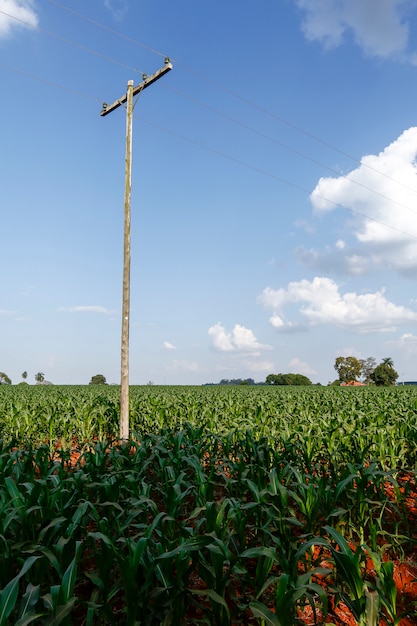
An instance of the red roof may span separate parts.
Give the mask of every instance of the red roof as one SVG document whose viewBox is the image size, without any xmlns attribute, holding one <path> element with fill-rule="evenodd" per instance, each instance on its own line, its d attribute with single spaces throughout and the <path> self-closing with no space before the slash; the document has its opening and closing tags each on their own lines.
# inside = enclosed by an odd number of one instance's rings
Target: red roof
<svg viewBox="0 0 417 626">
<path fill-rule="evenodd" d="M 351 380 L 353 381 L 343 382 L 342 381 L 341 386 L 367 386 L 365 385 L 367 384 L 356 381 Z"/>
</svg>

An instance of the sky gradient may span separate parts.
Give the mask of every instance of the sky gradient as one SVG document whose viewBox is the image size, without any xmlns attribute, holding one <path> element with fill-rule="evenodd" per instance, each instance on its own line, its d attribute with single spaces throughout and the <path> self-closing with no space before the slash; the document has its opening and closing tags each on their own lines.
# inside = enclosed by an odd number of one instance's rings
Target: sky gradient
<svg viewBox="0 0 417 626">
<path fill-rule="evenodd" d="M 0 368 L 17 384 L 26 370 L 30 384 L 38 371 L 55 384 L 87 384 L 93 375 L 102 373 L 110 384 L 120 382 L 120 358 L 123 246 L 123 211 L 126 112 L 123 106 L 103 119 L 100 108 L 123 95 L 130 78 L 137 84 L 162 66 L 167 55 L 174 69 L 143 92 L 135 102 L 133 125 L 130 384 L 205 384 L 228 378 L 251 378 L 263 382 L 269 373 L 300 373 L 324 385 L 338 377 L 333 367 L 337 356 L 392 358 L 401 380 L 417 380 L 417 2 L 413 0 L 267 0 L 260 2 L 225 0 L 90 0 L 0 0 L 1 149 L 0 154 L 1 214 L 0 237 Z"/>
</svg>

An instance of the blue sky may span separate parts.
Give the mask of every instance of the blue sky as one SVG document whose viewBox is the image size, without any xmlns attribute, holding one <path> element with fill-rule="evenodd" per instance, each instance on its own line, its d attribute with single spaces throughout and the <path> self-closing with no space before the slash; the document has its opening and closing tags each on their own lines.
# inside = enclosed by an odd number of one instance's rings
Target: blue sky
<svg viewBox="0 0 417 626">
<path fill-rule="evenodd" d="M 140 84 L 143 73 L 153 74 L 169 55 L 174 69 L 141 94 L 135 105 L 133 124 L 130 383 L 199 384 L 240 377 L 262 381 L 270 373 L 298 372 L 323 385 L 337 377 L 333 366 L 337 356 L 392 358 L 401 380 L 417 380 L 417 2 L 413 0 L 220 0 L 89 0 L 0 0 L 1 149 L 0 154 L 1 214 L 0 367 L 16 384 L 25 370 L 31 383 L 39 370 L 55 384 L 87 384 L 93 375 L 103 373 L 109 382 L 120 382 L 120 358 L 125 136 L 125 110 L 123 106 L 104 118 L 99 115 L 104 101 L 111 103 L 125 93 L 128 79 Z"/>
</svg>

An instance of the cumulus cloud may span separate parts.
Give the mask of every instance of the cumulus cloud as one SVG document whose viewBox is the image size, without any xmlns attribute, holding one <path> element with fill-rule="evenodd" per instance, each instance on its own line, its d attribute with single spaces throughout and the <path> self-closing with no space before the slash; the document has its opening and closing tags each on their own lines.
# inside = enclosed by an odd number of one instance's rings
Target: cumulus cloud
<svg viewBox="0 0 417 626">
<path fill-rule="evenodd" d="M 35 10 L 35 6 L 33 0 L 0 0 L 0 23 L 0 38 L 5 37 L 11 33 L 15 29 L 30 26 L 35 28 L 38 24 L 38 18 Z"/>
<path fill-rule="evenodd" d="M 359 274 L 377 266 L 390 267 L 406 275 L 414 276 L 417 265 L 417 127 L 412 127 L 402 133 L 400 137 L 378 154 L 363 157 L 360 165 L 346 176 L 321 178 L 310 196 L 315 213 L 324 216 L 338 207 L 349 209 L 355 216 L 349 225 L 356 240 L 357 250 L 351 251 L 345 241 L 336 243 L 334 256 L 335 266 L 343 265 L 346 271 Z M 310 251 L 301 250 L 299 254 L 304 255 L 305 261 L 316 267 L 320 260 Z M 329 256 L 329 251 L 325 251 L 324 256 Z"/>
<path fill-rule="evenodd" d="M 227 332 L 220 322 L 209 328 L 208 333 L 212 340 L 214 348 L 221 352 L 234 352 L 259 354 L 260 350 L 271 349 L 270 346 L 265 345 L 258 342 L 253 332 L 243 326 L 236 324 L 231 332 Z"/>
<path fill-rule="evenodd" d="M 413 354 L 417 353 L 417 336 L 411 333 L 404 333 L 399 339 L 394 342 L 390 342 L 400 348 L 404 352 L 409 354 Z"/>
<path fill-rule="evenodd" d="M 356 44 L 368 55 L 377 57 L 386 58 L 394 56 L 407 56 L 407 50 L 409 42 L 409 26 L 408 15 L 412 5 L 407 0 L 296 0 L 296 4 L 303 12 L 303 21 L 302 26 L 304 34 L 309 41 L 320 41 L 327 50 L 339 46 L 342 42 L 345 34 L 351 34 Z"/>
<path fill-rule="evenodd" d="M 177 349 L 175 348 L 177 347 L 168 341 L 164 341 L 163 344 L 163 349 L 169 351 Z"/>
<path fill-rule="evenodd" d="M 313 248 L 309 249 L 302 247 L 297 248 L 295 252 L 298 259 L 316 272 L 328 272 L 330 267 L 333 273 L 340 274 L 348 274 L 358 276 L 363 275 L 370 271 L 373 265 L 378 266 L 382 261 L 381 255 L 373 255 L 361 250 L 353 250 L 345 246 L 343 248 L 336 245 L 334 247 L 330 246 L 326 246 L 323 250 L 318 250 Z"/>
<path fill-rule="evenodd" d="M 289 361 L 288 366 L 292 373 L 301 374 L 307 376 L 316 375 L 317 371 L 312 368 L 307 363 L 296 357 Z"/>
<path fill-rule="evenodd" d="M 171 370 L 175 371 L 176 372 L 180 371 L 193 372 L 198 371 L 199 367 L 198 363 L 185 360 L 174 360 L 172 363 Z"/>
<path fill-rule="evenodd" d="M 95 313 L 100 314 L 109 315 L 114 312 L 102 306 L 98 305 L 83 305 L 85 306 L 64 307 L 60 307 L 58 311 L 73 313 Z"/>
<path fill-rule="evenodd" d="M 240 358 L 238 362 L 238 366 L 239 370 L 243 370 L 252 376 L 258 376 L 262 374 L 268 374 L 274 371 L 275 367 L 273 362 L 271 360 L 259 359 L 250 359 Z M 225 369 L 230 370 L 230 365 Z"/>
<path fill-rule="evenodd" d="M 299 322 L 286 321 L 284 310 L 290 303 L 300 305 L 299 310 L 301 318 L 308 326 L 329 325 L 359 333 L 370 332 L 384 332 L 393 331 L 400 326 L 406 323 L 417 323 L 417 312 L 402 306 L 398 306 L 387 300 L 383 290 L 374 293 L 360 294 L 353 292 L 340 293 L 339 287 L 332 279 L 324 277 L 315 277 L 312 281 L 304 280 L 297 282 L 290 282 L 286 288 L 273 289 L 268 286 L 257 299 L 266 308 L 275 311 L 270 319 L 270 324 L 280 332 L 292 332 Z"/>
</svg>

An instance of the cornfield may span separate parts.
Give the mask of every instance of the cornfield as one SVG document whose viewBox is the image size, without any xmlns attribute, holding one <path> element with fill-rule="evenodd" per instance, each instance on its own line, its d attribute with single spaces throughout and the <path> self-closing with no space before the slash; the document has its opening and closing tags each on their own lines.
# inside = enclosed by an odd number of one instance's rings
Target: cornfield
<svg viewBox="0 0 417 626">
<path fill-rule="evenodd" d="M 412 388 L 362 389 L 246 387 L 131 387 L 131 441 L 118 443 L 119 387 L 36 387 L 0 386 L 0 539 L 2 550 L 0 573 L 0 625 L 15 624 L 112 625 L 251 624 L 285 626 L 300 624 L 416 624 L 417 453 L 417 391 Z M 406 568 L 412 575 L 399 581 Z"/>
</svg>

